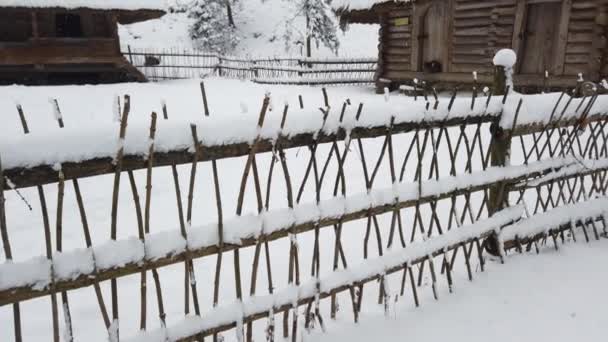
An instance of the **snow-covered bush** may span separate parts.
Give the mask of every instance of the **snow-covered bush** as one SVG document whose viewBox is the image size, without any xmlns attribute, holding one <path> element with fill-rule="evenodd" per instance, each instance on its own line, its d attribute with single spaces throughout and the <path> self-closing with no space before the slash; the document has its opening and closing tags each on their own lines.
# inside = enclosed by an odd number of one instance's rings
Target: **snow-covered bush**
<svg viewBox="0 0 608 342">
<path fill-rule="evenodd" d="M 189 17 L 195 20 L 189 31 L 190 36 L 197 48 L 207 51 L 222 53 L 232 53 L 238 44 L 240 39 L 235 26 L 229 19 L 226 9 L 226 0 L 194 0 L 189 10 Z"/>
</svg>

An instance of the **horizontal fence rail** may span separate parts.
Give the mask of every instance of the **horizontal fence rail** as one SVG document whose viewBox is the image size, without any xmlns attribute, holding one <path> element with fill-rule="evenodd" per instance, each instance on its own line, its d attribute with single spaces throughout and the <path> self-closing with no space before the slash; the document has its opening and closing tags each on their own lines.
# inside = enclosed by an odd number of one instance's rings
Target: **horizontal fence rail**
<svg viewBox="0 0 608 342">
<path fill-rule="evenodd" d="M 342 116 L 331 125 L 328 105 L 321 108 L 318 128 L 312 131 L 286 128 L 288 108 L 283 109 L 280 127 L 267 131 L 270 97 L 264 98 L 254 135 L 224 144 L 205 144 L 197 124 L 182 133 L 192 142 L 175 150 L 155 151 L 157 115 L 151 115 L 145 153 L 126 154 L 125 144 L 119 144 L 115 155 L 73 163 L 60 162 L 52 166 L 3 168 L 0 161 L 0 225 L 6 262 L 0 264 L 0 309 L 12 308 L 15 341 L 22 341 L 22 303 L 38 298 L 51 298 L 52 334 L 59 339 L 60 327 L 76 328 L 69 312 L 80 303 L 67 299 L 90 287 L 110 341 L 201 341 L 210 335 L 217 341 L 230 330 L 242 341 L 264 340 L 273 341 L 278 334 L 296 341 L 302 330 L 325 329 L 325 323 L 341 314 L 357 322 L 364 307 L 380 303 L 388 313 L 391 303 L 409 298 L 417 307 L 425 298 L 423 290 L 437 299 L 461 279 L 473 280 L 476 271 L 492 268 L 488 253 L 504 263 L 510 253 L 529 251 L 580 239 L 589 242 L 606 234 L 608 174 L 608 115 L 597 95 L 570 99 L 566 108 L 538 114 L 538 122 L 520 117 L 521 105 L 505 106 L 511 95 L 482 99 L 452 99 L 452 104 L 475 108 L 475 101 L 486 102 L 484 110 L 440 113 L 439 100 L 428 96 L 421 120 L 393 116 L 379 124 L 362 121 L 363 105 L 352 123 Z M 30 191 L 33 186 L 40 200 L 45 249 L 39 258 L 17 261 L 13 254 L 4 194 L 10 191 Z M 101 174 L 112 178 L 109 240 L 93 241 L 80 180 Z M 176 228 L 160 232 L 150 231 L 155 218 L 151 209 L 153 179 L 161 178 L 175 188 Z M 70 215 L 80 222 L 85 241 L 82 249 L 62 250 L 62 219 Z M 124 298 L 128 305 L 138 304 L 138 327 L 126 326 L 118 286 L 137 276 L 136 299 Z M 54 236 L 45 199 L 50 184 L 57 187 Z M 175 278 L 162 277 L 164 269 L 184 265 L 172 274 L 182 274 L 179 294 L 162 288 Z M 77 207 L 74 212 L 64 211 L 65 182 L 72 181 Z M 133 207 L 122 208 L 119 196 L 122 179 L 129 184 Z M 125 98 L 118 138 L 125 139 L 130 108 L 129 98 Z M 137 225 L 125 228 L 117 218 L 129 212 L 137 217 Z M 212 219 L 204 224 L 192 224 L 193 211 L 201 210 Z M 226 179 L 224 166 L 239 161 L 237 177 Z M 194 197 L 211 196 L 207 206 L 195 207 Z M 179 166 L 190 172 L 188 182 L 180 185 Z M 210 170 L 210 177 L 196 179 L 202 167 Z M 116 233 L 123 230 L 138 233 L 129 239 Z M 228 301 L 222 293 L 227 286 L 233 294 Z M 137 184 L 144 182 L 146 191 L 140 195 Z M 202 269 L 201 262 L 211 262 L 211 269 Z M 359 247 L 346 246 L 355 237 Z M 108 282 L 110 297 L 102 290 Z M 577 110 L 566 116 L 569 105 Z M 199 289 L 208 284 L 209 293 Z M 167 309 L 178 302 L 180 308 Z"/>
<path fill-rule="evenodd" d="M 345 84 L 365 84 L 373 83 L 377 62 L 376 58 L 302 58 L 282 57 L 260 59 L 253 58 L 235 57 L 192 51 L 141 49 L 128 48 L 122 54 L 151 81 L 198 78 L 210 76 L 218 76 L 251 80 L 258 83 L 269 84 L 297 84 L 320 85 Z"/>
</svg>

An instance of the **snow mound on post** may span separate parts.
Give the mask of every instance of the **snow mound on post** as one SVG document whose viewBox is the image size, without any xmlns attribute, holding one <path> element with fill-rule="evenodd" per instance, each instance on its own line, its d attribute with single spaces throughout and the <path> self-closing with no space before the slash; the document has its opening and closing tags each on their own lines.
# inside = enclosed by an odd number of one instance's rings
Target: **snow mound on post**
<svg viewBox="0 0 608 342">
<path fill-rule="evenodd" d="M 511 68 L 516 64 L 517 60 L 517 56 L 515 52 L 511 49 L 500 49 L 496 54 L 493 59 L 493 64 L 496 66 L 502 66 L 506 68 Z"/>
</svg>

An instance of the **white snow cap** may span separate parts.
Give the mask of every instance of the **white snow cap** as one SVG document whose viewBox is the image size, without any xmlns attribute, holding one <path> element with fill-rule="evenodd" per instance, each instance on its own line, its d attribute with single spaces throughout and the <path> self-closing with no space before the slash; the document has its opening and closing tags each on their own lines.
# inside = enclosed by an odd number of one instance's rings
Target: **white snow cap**
<svg viewBox="0 0 608 342">
<path fill-rule="evenodd" d="M 495 56 L 494 55 L 493 64 L 496 66 L 502 66 L 506 68 L 511 68 L 515 65 L 517 60 L 517 56 L 515 52 L 511 49 L 502 49 L 497 52 Z"/>
<path fill-rule="evenodd" d="M 400 2 L 405 3 L 415 1 L 413 0 L 334 0 L 331 4 L 332 8 L 337 10 L 342 9 L 357 10 L 361 10 L 368 9 L 378 4 L 392 2 L 396 2 L 394 3 Z"/>
<path fill-rule="evenodd" d="M 106 10 L 164 10 L 167 6 L 166 0 L 0 0 L 0 7 L 16 7 L 39 8 L 64 8 L 71 9 L 84 8 Z"/>
</svg>

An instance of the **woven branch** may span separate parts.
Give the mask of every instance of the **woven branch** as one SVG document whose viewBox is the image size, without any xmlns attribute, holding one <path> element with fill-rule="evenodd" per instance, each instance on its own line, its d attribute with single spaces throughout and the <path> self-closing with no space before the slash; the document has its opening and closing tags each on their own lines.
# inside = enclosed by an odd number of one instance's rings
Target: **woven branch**
<svg viewBox="0 0 608 342">
<path fill-rule="evenodd" d="M 473 186 L 456 187 L 451 191 L 426 195 L 383 205 L 352 211 L 336 217 L 327 217 L 308 221 L 286 227 L 275 228 L 271 233 L 263 234 L 257 237 L 245 237 L 240 240 L 240 244 L 236 245 L 226 243 L 221 252 L 225 252 L 236 249 L 256 245 L 259 239 L 270 241 L 276 240 L 287 236 L 291 233 L 301 233 L 314 230 L 316 226 L 324 228 L 377 215 L 392 212 L 399 209 L 415 207 L 427 203 L 462 195 L 469 195 L 476 192 L 488 190 L 496 182 L 491 181 Z M 97 269 L 97 275 L 91 274 L 84 274 L 72 280 L 55 280 L 53 291 L 65 291 L 89 286 L 97 282 L 113 279 L 186 261 L 186 253 L 182 252 L 177 254 L 160 257 L 154 260 L 140 260 L 129 263 L 120 268 L 104 269 Z M 29 286 L 0 290 L 0 306 L 47 295 L 52 292 L 51 289 L 35 289 Z M 502 180 L 511 184 L 517 184 L 527 179 L 547 174 L 558 168 L 555 164 L 531 173 L 523 172 L 519 175 Z M 194 259 L 216 254 L 221 251 L 217 244 L 189 250 L 189 258 Z M 473 178 L 475 174 L 467 176 Z"/>
</svg>

